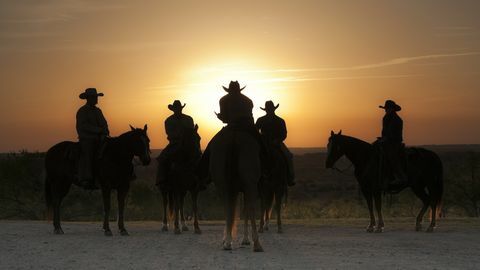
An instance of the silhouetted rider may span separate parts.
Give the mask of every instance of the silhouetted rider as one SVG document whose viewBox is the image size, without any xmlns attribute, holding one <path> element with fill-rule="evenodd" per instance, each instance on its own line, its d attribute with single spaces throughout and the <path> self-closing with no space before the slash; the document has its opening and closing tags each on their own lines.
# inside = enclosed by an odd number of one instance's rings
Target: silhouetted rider
<svg viewBox="0 0 480 270">
<path fill-rule="evenodd" d="M 172 104 L 168 105 L 168 109 L 170 109 L 174 113 L 165 120 L 165 130 L 169 143 L 161 153 L 157 159 L 159 162 L 159 173 L 155 184 L 161 188 L 166 181 L 171 160 L 171 156 L 179 149 L 182 138 L 186 130 L 194 128 L 194 123 L 193 119 L 188 115 L 182 113 L 183 109 L 186 104 L 182 105 L 179 100 L 175 100 Z"/>
<path fill-rule="evenodd" d="M 391 168 L 394 179 L 389 184 L 396 186 L 406 184 L 408 181 L 405 171 L 405 158 L 403 140 L 403 121 L 397 113 L 402 108 L 391 100 L 387 100 L 384 106 L 378 106 L 386 111 L 382 122 L 383 126 L 382 131 L 382 136 L 379 140 L 379 142 L 382 147 L 388 165 Z"/>
<path fill-rule="evenodd" d="M 77 111 L 76 118 L 76 128 L 81 149 L 81 153 L 79 163 L 79 179 L 80 185 L 87 189 L 97 189 L 94 179 L 94 163 L 98 152 L 106 137 L 109 136 L 109 131 L 107 122 L 103 115 L 102 111 L 95 105 L 98 103 L 98 97 L 105 95 L 102 93 L 97 93 L 96 88 L 89 88 L 79 95 L 80 99 L 85 99 L 87 103 Z"/>
<path fill-rule="evenodd" d="M 279 103 L 275 106 L 272 101 L 267 101 L 265 104 L 265 108 L 260 108 L 266 112 L 267 114 L 257 119 L 256 126 L 259 130 L 262 136 L 269 145 L 271 147 L 279 149 L 288 165 L 288 171 L 287 184 L 291 186 L 295 185 L 295 179 L 293 161 L 293 156 L 286 146 L 283 142 L 287 136 L 287 130 L 285 122 L 283 119 L 275 114 L 275 110 L 279 107 Z"/>
<path fill-rule="evenodd" d="M 217 114 L 217 116 L 222 122 L 232 126 L 241 126 L 247 128 L 253 127 L 254 121 L 252 112 L 253 106 L 253 102 L 246 96 L 240 92 L 246 87 L 240 88 L 238 81 L 230 81 L 229 88 L 223 87 L 228 94 L 222 97 L 219 102 L 220 109 L 220 113 Z"/>
<path fill-rule="evenodd" d="M 260 150 L 260 158 L 262 162 L 262 173 L 265 174 L 267 169 L 266 152 L 265 146 L 261 139 L 258 131 L 255 127 L 252 111 L 253 109 L 253 104 L 252 100 L 240 92 L 246 87 L 240 88 L 238 81 L 231 81 L 228 88 L 224 87 L 223 88 L 228 94 L 222 97 L 219 102 L 220 110 L 216 117 L 222 121 L 222 122 L 227 124 L 227 128 L 233 128 L 245 131 L 252 135 L 256 139 L 259 144 Z M 205 185 L 211 181 L 208 176 L 209 164 L 209 146 L 212 141 L 224 131 L 224 129 L 222 129 L 212 138 L 203 155 L 199 167 L 199 175 Z"/>
</svg>

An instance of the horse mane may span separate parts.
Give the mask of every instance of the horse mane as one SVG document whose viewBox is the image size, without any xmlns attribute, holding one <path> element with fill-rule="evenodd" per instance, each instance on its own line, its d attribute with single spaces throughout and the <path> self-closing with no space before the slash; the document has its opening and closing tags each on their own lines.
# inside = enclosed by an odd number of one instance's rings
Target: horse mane
<svg viewBox="0 0 480 270">
<path fill-rule="evenodd" d="M 340 139 L 341 137 L 343 141 L 352 142 L 355 144 L 362 145 L 364 147 L 372 147 L 372 144 L 357 138 L 351 136 L 345 135 L 340 135 L 342 134 L 338 135 Z"/>
</svg>

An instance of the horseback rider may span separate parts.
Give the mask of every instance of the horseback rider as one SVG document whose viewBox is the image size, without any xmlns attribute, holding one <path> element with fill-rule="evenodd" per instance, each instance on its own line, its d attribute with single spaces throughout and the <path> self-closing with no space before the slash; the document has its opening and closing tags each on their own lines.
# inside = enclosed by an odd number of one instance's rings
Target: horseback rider
<svg viewBox="0 0 480 270">
<path fill-rule="evenodd" d="M 87 88 L 84 92 L 79 95 L 80 99 L 85 99 L 86 103 L 77 111 L 76 118 L 76 128 L 78 135 L 81 152 L 79 163 L 79 181 L 80 185 L 87 189 L 93 190 L 99 188 L 95 185 L 94 172 L 94 163 L 100 148 L 101 148 L 107 136 L 109 136 L 109 131 L 107 122 L 103 115 L 102 111 L 96 106 L 99 96 L 104 96 L 103 92 L 98 94 L 96 88 Z"/>
<path fill-rule="evenodd" d="M 387 165 L 392 172 L 394 178 L 386 185 L 396 186 L 405 185 L 408 181 L 405 169 L 405 157 L 403 139 L 403 121 L 397 113 L 402 108 L 392 100 L 387 100 L 383 106 L 378 107 L 385 110 L 385 115 L 383 118 L 383 122 L 382 135 L 378 142 L 382 148 Z"/>
<path fill-rule="evenodd" d="M 245 131 L 252 135 L 257 141 L 260 147 L 260 158 L 262 162 L 262 174 L 267 174 L 266 169 L 268 163 L 266 160 L 266 155 L 267 157 L 265 146 L 255 125 L 252 111 L 254 106 L 251 99 L 241 93 L 241 91 L 246 87 L 240 88 L 238 81 L 231 81 L 228 88 L 223 86 L 223 89 L 228 93 L 219 100 L 220 113 L 216 113 L 218 119 L 227 125 L 226 129 L 233 128 Z M 219 136 L 224 132 L 225 128 L 222 128 L 212 139 L 205 150 L 199 165 L 199 174 L 203 184 L 207 184 L 211 181 L 208 176 L 209 164 L 209 149 L 210 143 L 214 141 Z"/>
<path fill-rule="evenodd" d="M 168 170 L 171 160 L 172 154 L 178 151 L 184 132 L 188 129 L 194 129 L 194 123 L 193 118 L 187 115 L 182 112 L 186 104 L 182 105 L 179 100 L 175 100 L 173 103 L 168 105 L 168 109 L 174 113 L 166 119 L 164 123 L 168 141 L 169 141 L 168 145 L 163 150 L 157 159 L 159 163 L 159 174 L 156 181 L 156 185 L 161 188 L 163 187 L 167 180 Z"/>
<path fill-rule="evenodd" d="M 256 124 L 255 124 L 257 128 L 266 142 L 271 148 L 280 150 L 284 158 L 287 163 L 288 174 L 287 181 L 288 186 L 295 186 L 295 179 L 293 161 L 293 156 L 286 146 L 283 141 L 287 138 L 287 131 L 285 121 L 280 117 L 275 114 L 275 110 L 279 107 L 279 103 L 275 106 L 272 101 L 267 101 L 265 104 L 265 108 L 260 108 L 267 113 L 263 116 L 257 119 Z"/>
</svg>

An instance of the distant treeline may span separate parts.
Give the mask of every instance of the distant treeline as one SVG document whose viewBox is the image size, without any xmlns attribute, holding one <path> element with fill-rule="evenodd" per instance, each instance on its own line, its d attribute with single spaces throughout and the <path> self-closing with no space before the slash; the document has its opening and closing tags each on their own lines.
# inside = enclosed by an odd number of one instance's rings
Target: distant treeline
<svg viewBox="0 0 480 270">
<path fill-rule="evenodd" d="M 344 173 L 324 169 L 325 153 L 307 153 L 294 156 L 297 175 L 297 185 L 290 190 L 283 217 L 292 219 L 311 218 L 369 217 L 351 168 Z M 33 220 L 46 219 L 46 210 L 44 195 L 44 153 L 21 152 L 0 155 L 0 219 L 28 219 Z M 439 152 L 444 164 L 445 177 L 445 190 L 442 214 L 448 216 L 459 216 L 480 217 L 480 152 L 452 151 Z M 132 183 L 126 212 L 127 220 L 160 220 L 162 204 L 160 195 L 154 185 L 155 163 L 147 167 L 136 167 L 138 179 Z M 63 204 L 62 213 L 63 220 L 101 220 L 103 208 L 100 192 L 87 192 L 73 185 Z M 385 216 L 414 217 L 419 210 L 420 202 L 408 189 L 397 195 L 385 196 Z M 200 211 L 202 219 L 218 220 L 223 218 L 222 203 L 212 184 L 208 189 L 200 194 Z M 342 159 L 337 167 L 348 168 L 349 162 Z M 186 213 L 190 212 L 190 200 L 187 196 L 186 205 L 187 209 Z"/>
</svg>

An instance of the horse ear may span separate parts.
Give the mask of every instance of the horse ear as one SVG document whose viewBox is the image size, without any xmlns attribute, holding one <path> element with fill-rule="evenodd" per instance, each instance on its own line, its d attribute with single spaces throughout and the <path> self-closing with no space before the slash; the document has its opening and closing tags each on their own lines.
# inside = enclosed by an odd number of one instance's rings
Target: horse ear
<svg viewBox="0 0 480 270">
<path fill-rule="evenodd" d="M 338 135 L 342 135 L 342 130 L 340 130 L 338 134 Z"/>
<path fill-rule="evenodd" d="M 134 131 L 136 129 L 131 125 L 129 125 L 132 131 Z"/>
<path fill-rule="evenodd" d="M 197 125 L 199 124 L 195 124 L 194 129 L 196 131 L 198 131 L 199 126 Z"/>
<path fill-rule="evenodd" d="M 331 132 L 331 136 L 335 135 L 333 129 Z"/>
<path fill-rule="evenodd" d="M 148 127 L 147 124 L 145 124 L 143 130 L 146 131 L 147 131 Z"/>
</svg>

